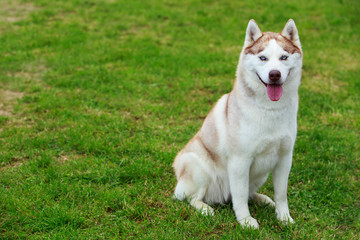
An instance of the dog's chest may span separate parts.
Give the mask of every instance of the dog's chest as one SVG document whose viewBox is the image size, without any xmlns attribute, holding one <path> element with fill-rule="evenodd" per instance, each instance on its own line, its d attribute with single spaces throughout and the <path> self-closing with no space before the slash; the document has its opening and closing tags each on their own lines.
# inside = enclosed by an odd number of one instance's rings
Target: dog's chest
<svg viewBox="0 0 360 240">
<path fill-rule="evenodd" d="M 267 114 L 259 115 L 252 119 L 243 122 L 242 133 L 242 138 L 241 142 L 244 149 L 253 161 L 252 168 L 260 173 L 272 170 L 282 156 L 287 153 L 292 149 L 296 134 L 296 119 L 288 112 L 281 112 L 283 113 L 271 114 Z"/>
<path fill-rule="evenodd" d="M 273 138 L 268 138 L 264 139 L 258 143 L 257 147 L 252 153 L 252 160 L 251 175 L 265 174 L 273 169 L 278 162 L 284 155 L 287 152 L 291 149 L 292 145 L 292 141 L 289 135 L 284 136 L 280 136 Z"/>
</svg>

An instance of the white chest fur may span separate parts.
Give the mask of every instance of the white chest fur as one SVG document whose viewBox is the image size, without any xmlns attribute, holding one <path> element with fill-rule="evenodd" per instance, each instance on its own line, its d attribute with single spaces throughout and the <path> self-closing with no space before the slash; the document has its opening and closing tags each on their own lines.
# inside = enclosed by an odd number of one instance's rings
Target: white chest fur
<svg viewBox="0 0 360 240">
<path fill-rule="evenodd" d="M 271 110 L 249 108 L 243 109 L 245 117 L 240 120 L 238 137 L 239 143 L 239 148 L 242 149 L 242 153 L 252 160 L 251 167 L 251 175 L 262 175 L 267 173 L 273 169 L 279 160 L 285 155 L 292 151 L 296 136 L 296 119 L 297 105 L 295 101 L 293 106 L 289 106 L 283 109 Z"/>
</svg>

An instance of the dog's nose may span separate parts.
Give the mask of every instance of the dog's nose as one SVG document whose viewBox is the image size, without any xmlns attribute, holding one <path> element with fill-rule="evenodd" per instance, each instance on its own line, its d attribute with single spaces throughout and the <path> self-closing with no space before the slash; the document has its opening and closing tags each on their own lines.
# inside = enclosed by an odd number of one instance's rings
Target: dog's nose
<svg viewBox="0 0 360 240">
<path fill-rule="evenodd" d="M 269 77 L 270 81 L 275 82 L 279 81 L 281 77 L 281 75 L 280 71 L 276 70 L 273 70 L 269 72 Z"/>
</svg>

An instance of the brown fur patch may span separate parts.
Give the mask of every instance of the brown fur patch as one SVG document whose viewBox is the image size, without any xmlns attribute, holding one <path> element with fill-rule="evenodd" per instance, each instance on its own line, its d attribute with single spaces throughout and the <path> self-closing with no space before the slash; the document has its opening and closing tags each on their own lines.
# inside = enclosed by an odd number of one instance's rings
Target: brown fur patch
<svg viewBox="0 0 360 240">
<path fill-rule="evenodd" d="M 254 54 L 252 55 L 258 54 L 264 50 L 270 40 L 275 39 L 280 46 L 287 52 L 291 54 L 296 53 L 302 54 L 299 48 L 290 40 L 280 34 L 281 33 L 265 32 L 263 35 L 250 45 L 244 49 L 244 53 L 247 54 Z"/>
<path fill-rule="evenodd" d="M 227 99 L 225 109 L 225 116 L 227 122 L 228 120 L 229 106 L 229 102 L 230 94 L 231 94 L 230 92 L 227 96 Z"/>
<path fill-rule="evenodd" d="M 185 175 L 186 171 L 186 167 L 184 166 L 178 178 L 179 179 Z"/>
<path fill-rule="evenodd" d="M 302 54 L 300 48 L 293 43 L 292 41 L 280 34 L 276 40 L 283 49 L 287 52 L 291 54 L 297 53 Z"/>
<path fill-rule="evenodd" d="M 215 163 L 218 162 L 219 159 L 217 154 L 214 152 L 205 144 L 200 136 L 201 135 L 196 135 L 195 138 L 197 139 L 204 149 L 208 154 L 209 156 Z"/>
<path fill-rule="evenodd" d="M 211 146 L 211 147 L 219 145 L 218 144 L 219 135 L 215 126 L 216 126 L 215 118 L 214 113 L 215 112 L 214 110 L 216 105 L 216 103 L 207 116 L 204 121 L 203 126 L 206 130 L 207 131 L 200 132 L 200 137 L 206 139 L 206 141 L 204 141 L 207 146 Z"/>
</svg>

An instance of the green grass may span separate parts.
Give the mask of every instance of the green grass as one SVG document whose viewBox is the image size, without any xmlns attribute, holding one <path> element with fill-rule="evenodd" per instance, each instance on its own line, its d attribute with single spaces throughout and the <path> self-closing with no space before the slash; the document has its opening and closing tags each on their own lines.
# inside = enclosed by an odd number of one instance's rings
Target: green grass
<svg viewBox="0 0 360 240">
<path fill-rule="evenodd" d="M 360 114 L 360 40 L 359 0 L 303 1 L 214 1 L 210 0 L 162 1 L 85 1 L 5 0 L 0 3 L 0 238 L 5 239 L 114 239 L 219 239 L 356 239 L 360 231 L 360 156 L 359 152 Z M 172 200 L 171 196 L 176 182 L 171 165 L 176 154 L 196 132 L 215 101 L 223 94 L 231 90 L 247 23 L 253 17 L 264 31 L 281 31 L 288 18 L 294 18 L 299 30 L 304 53 L 304 62 L 298 119 L 298 133 L 288 191 L 290 211 L 296 222 L 294 226 L 283 226 L 277 221 L 272 208 L 250 204 L 250 211 L 260 224 L 259 231 L 243 230 L 236 221 L 231 205 L 215 206 L 216 216 L 203 217 L 186 203 Z M 272 184 L 269 180 L 260 192 L 273 196 Z"/>
</svg>

